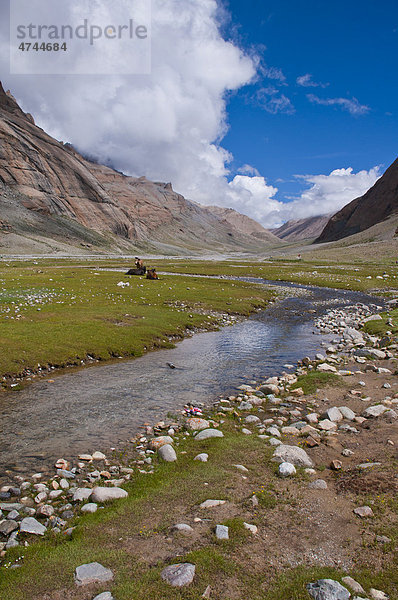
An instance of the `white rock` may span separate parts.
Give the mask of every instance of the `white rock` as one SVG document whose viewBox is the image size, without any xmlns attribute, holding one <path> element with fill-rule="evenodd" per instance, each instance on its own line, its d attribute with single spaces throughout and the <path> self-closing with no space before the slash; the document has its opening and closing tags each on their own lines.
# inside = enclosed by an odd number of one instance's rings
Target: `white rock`
<svg viewBox="0 0 398 600">
<path fill-rule="evenodd" d="M 192 533 L 194 531 L 192 527 L 191 528 L 188 524 L 182 523 L 178 523 L 180 524 L 175 524 L 172 528 L 172 529 L 181 533 L 188 534 Z"/>
<path fill-rule="evenodd" d="M 279 438 L 280 436 L 281 438 L 281 434 L 278 428 L 274 426 L 273 426 L 266 428 L 266 432 L 270 434 L 271 436 Z"/>
<path fill-rule="evenodd" d="M 232 465 L 240 471 L 243 472 L 249 472 L 249 471 L 245 466 L 238 464 L 237 464 Z"/>
<path fill-rule="evenodd" d="M 91 563 L 85 564 L 78 566 L 75 571 L 74 578 L 76 585 L 80 586 L 87 585 L 100 582 L 105 582 L 109 581 L 113 579 L 113 573 L 111 570 L 104 567 L 98 562 Z"/>
<path fill-rule="evenodd" d="M 91 462 L 93 459 L 92 455 L 88 454 L 80 454 L 79 456 L 78 454 L 78 459 L 82 461 Z"/>
<path fill-rule="evenodd" d="M 372 588 L 370 590 L 370 595 L 373 600 L 389 600 L 389 596 L 384 592 L 383 591 Z"/>
<path fill-rule="evenodd" d="M 330 579 L 321 579 L 314 583 L 311 583 L 306 586 L 309 593 L 314 600 L 349 600 L 351 595 L 348 590 L 344 587 L 338 582 Z"/>
<path fill-rule="evenodd" d="M 187 428 L 188 429 L 192 431 L 198 431 L 209 428 L 210 424 L 209 421 L 206 420 L 202 418 L 193 417 L 188 419 L 187 418 L 186 424 L 185 424 Z"/>
<path fill-rule="evenodd" d="M 329 408 L 326 412 L 327 417 L 330 421 L 335 422 L 339 422 L 344 419 L 342 414 L 338 408 L 334 406 L 334 407 Z"/>
<path fill-rule="evenodd" d="M 180 587 L 191 584 L 193 580 L 195 573 L 195 565 L 188 563 L 181 563 L 167 566 L 161 573 L 161 578 L 174 587 Z"/>
<path fill-rule="evenodd" d="M 218 506 L 225 504 L 227 502 L 224 500 L 218 500 L 208 499 L 200 504 L 200 508 L 204 509 L 217 507 Z"/>
<path fill-rule="evenodd" d="M 196 456 L 195 456 L 194 460 L 196 460 L 202 462 L 207 462 L 208 460 L 208 454 L 205 453 L 201 453 Z"/>
<path fill-rule="evenodd" d="M 365 595 L 365 591 L 362 586 L 351 577 L 347 576 L 342 578 L 342 582 L 355 592 L 358 593 Z"/>
<path fill-rule="evenodd" d="M 149 442 L 149 448 L 154 451 L 159 449 L 162 446 L 168 444 L 172 445 L 174 441 L 172 437 L 168 436 L 160 436 L 153 439 Z"/>
<path fill-rule="evenodd" d="M 258 529 L 256 525 L 243 522 L 244 527 L 248 530 L 254 535 L 256 535 L 258 531 Z"/>
<path fill-rule="evenodd" d="M 350 420 L 350 421 L 355 419 L 355 412 L 350 409 L 350 408 L 346 406 L 342 406 L 337 408 L 339 409 L 339 410 L 345 419 Z"/>
<path fill-rule="evenodd" d="M 333 366 L 326 363 L 323 363 L 317 366 L 317 371 L 324 372 L 331 372 L 336 373 L 337 371 L 336 367 Z"/>
<path fill-rule="evenodd" d="M 128 496 L 128 492 L 120 488 L 116 487 L 111 488 L 99 487 L 95 487 L 92 492 L 90 499 L 95 503 L 99 503 L 116 500 L 117 499 L 124 498 Z"/>
<path fill-rule="evenodd" d="M 291 426 L 283 426 L 281 430 L 282 434 L 287 435 L 298 435 L 300 434 L 300 430 L 298 428 Z"/>
<path fill-rule="evenodd" d="M 333 422 L 328 419 L 323 419 L 323 420 L 319 422 L 318 426 L 321 430 L 326 431 L 333 431 L 337 430 L 337 424 Z"/>
<path fill-rule="evenodd" d="M 268 441 L 271 446 L 278 446 L 282 445 L 282 441 L 276 438 L 270 438 Z"/>
<path fill-rule="evenodd" d="M 217 539 L 220 540 L 228 540 L 229 538 L 229 529 L 227 526 L 221 525 L 216 525 L 215 534 Z"/>
<path fill-rule="evenodd" d="M 83 505 L 81 509 L 81 512 L 86 513 L 93 513 L 97 511 L 98 507 L 99 506 L 95 503 L 88 503 L 84 505 Z"/>
<path fill-rule="evenodd" d="M 109 592 L 104 592 L 96 596 L 95 597 L 93 600 L 114 600 L 113 596 L 112 596 L 111 592 L 107 591 Z"/>
<path fill-rule="evenodd" d="M 166 462 L 173 462 L 177 461 L 177 457 L 176 453 L 174 449 L 170 444 L 165 444 L 167 445 L 163 445 L 158 451 L 158 454 L 161 459 Z"/>
<path fill-rule="evenodd" d="M 205 429 L 199 432 L 195 437 L 195 441 L 201 441 L 212 438 L 223 438 L 224 436 L 222 432 L 216 429 L 215 429 L 209 428 L 211 429 Z"/>
<path fill-rule="evenodd" d="M 380 405 L 375 405 L 367 407 L 363 412 L 363 416 L 367 418 L 378 417 L 382 415 L 386 410 L 388 410 L 386 406 L 379 404 Z"/>
<path fill-rule="evenodd" d="M 105 454 L 104 454 L 101 452 L 97 451 L 92 454 L 92 458 L 94 461 L 98 461 L 105 460 L 106 458 Z"/>
<path fill-rule="evenodd" d="M 291 446 L 282 444 L 275 449 L 273 456 L 273 460 L 281 463 L 284 462 L 288 462 L 292 464 L 297 466 L 308 467 L 313 467 L 313 463 L 307 453 L 302 448 L 295 446 Z"/>
<path fill-rule="evenodd" d="M 251 423 L 256 423 L 260 422 L 260 418 L 257 416 L 253 415 L 249 415 L 245 418 L 245 422 L 250 424 Z"/>
<path fill-rule="evenodd" d="M 242 428 L 242 433 L 245 435 L 252 435 L 252 431 L 251 431 L 246 428 Z"/>
<path fill-rule="evenodd" d="M 318 479 L 309 483 L 308 488 L 313 489 L 327 489 L 328 486 L 327 485 L 326 481 L 322 479 Z"/>
<path fill-rule="evenodd" d="M 93 490 L 90 488 L 77 488 L 75 492 L 74 491 L 73 500 L 75 502 L 81 502 L 87 500 L 91 495 Z"/>
<path fill-rule="evenodd" d="M 354 509 L 353 512 L 358 516 L 362 518 L 373 517 L 374 515 L 373 511 L 372 511 L 371 507 L 367 506 L 362 506 Z"/>
<path fill-rule="evenodd" d="M 36 520 L 35 518 L 31 517 L 26 517 L 21 521 L 20 528 L 20 533 L 27 533 L 37 535 L 43 535 L 47 530 L 47 528 Z"/>
<path fill-rule="evenodd" d="M 305 416 L 305 419 L 310 423 L 314 424 L 318 423 L 319 418 L 319 414 L 317 413 L 310 413 Z"/>
<path fill-rule="evenodd" d="M 282 462 L 279 466 L 278 472 L 281 477 L 289 477 L 296 474 L 296 469 L 293 464 L 292 464 L 288 462 Z"/>
</svg>

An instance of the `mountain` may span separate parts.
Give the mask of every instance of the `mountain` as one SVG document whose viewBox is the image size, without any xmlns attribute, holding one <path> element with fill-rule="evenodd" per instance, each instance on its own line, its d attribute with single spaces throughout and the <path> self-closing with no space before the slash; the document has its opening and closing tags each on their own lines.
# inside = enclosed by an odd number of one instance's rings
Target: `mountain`
<svg viewBox="0 0 398 600">
<path fill-rule="evenodd" d="M 175 192 L 170 183 L 151 182 L 144 177 L 129 177 L 109 167 L 95 163 L 85 158 L 70 145 L 56 140 L 36 125 L 32 116 L 23 112 L 9 92 L 5 93 L 0 83 L 0 238 L 1 252 L 46 252 L 87 249 L 128 252 L 138 248 L 165 254 L 208 251 L 260 251 L 269 246 L 269 241 L 253 237 L 242 232 L 226 221 Z"/>
<path fill-rule="evenodd" d="M 314 243 L 319 243 L 335 241 L 355 234 L 364 231 L 398 213 L 398 158 L 394 163 L 389 167 L 381 178 L 362 196 L 352 201 L 330 219 L 323 231 Z"/>
<path fill-rule="evenodd" d="M 274 235 L 287 242 L 293 242 L 315 238 L 321 234 L 333 213 L 327 215 L 310 217 L 298 220 L 289 220 L 280 227 L 276 229 L 271 230 Z"/>
<path fill-rule="evenodd" d="M 255 238 L 274 244 L 280 244 L 280 240 L 276 236 L 253 219 L 234 210 L 234 209 L 215 206 L 207 206 L 203 207 L 212 214 L 221 219 L 241 233 L 241 234 L 253 236 Z"/>
</svg>

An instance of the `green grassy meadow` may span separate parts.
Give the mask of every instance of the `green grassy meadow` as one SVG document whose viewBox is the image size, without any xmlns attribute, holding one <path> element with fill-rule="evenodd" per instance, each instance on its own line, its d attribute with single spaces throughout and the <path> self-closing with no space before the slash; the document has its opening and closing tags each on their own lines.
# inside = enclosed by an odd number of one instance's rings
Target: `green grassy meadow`
<svg viewBox="0 0 398 600">
<path fill-rule="evenodd" d="M 158 282 L 139 277 L 129 277 L 119 272 L 100 270 L 87 266 L 81 268 L 65 265 L 35 265 L 13 264 L 0 270 L 0 375 L 16 375 L 48 365 L 60 367 L 70 364 L 78 366 L 89 357 L 99 360 L 140 356 L 151 349 L 171 347 L 175 337 L 182 337 L 195 328 L 216 328 L 220 322 L 220 313 L 235 315 L 248 315 L 256 309 L 265 307 L 272 294 L 263 287 L 248 283 L 167 276 L 162 276 Z M 118 282 L 129 283 L 126 287 L 117 286 Z"/>
</svg>

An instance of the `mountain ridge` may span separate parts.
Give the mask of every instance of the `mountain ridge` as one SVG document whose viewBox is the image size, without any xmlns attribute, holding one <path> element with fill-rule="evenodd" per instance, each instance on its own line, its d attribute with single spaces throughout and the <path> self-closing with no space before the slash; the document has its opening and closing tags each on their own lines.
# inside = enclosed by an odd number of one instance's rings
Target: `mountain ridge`
<svg viewBox="0 0 398 600">
<path fill-rule="evenodd" d="M 7 210 L 14 215 L 10 222 L 11 232 L 15 231 L 19 235 L 25 235 L 20 220 L 32 228 L 31 233 L 46 239 L 45 219 L 57 224 L 59 230 L 61 221 L 67 225 L 68 238 L 65 243 L 86 244 L 86 237 L 95 239 L 99 247 L 114 246 L 124 251 L 129 248 L 144 247 L 169 253 L 187 250 L 198 252 L 210 249 L 217 251 L 260 251 L 270 246 L 268 242 L 242 233 L 230 224 L 174 191 L 170 183 L 152 182 L 143 177 L 130 177 L 111 168 L 86 159 L 72 146 L 56 140 L 35 125 L 33 117 L 23 111 L 10 93 L 6 93 L 0 83 L 0 186 L 3 190 L 2 218 L 8 219 L 3 210 Z"/>
<path fill-rule="evenodd" d="M 313 243 L 322 243 L 336 241 L 364 231 L 373 226 L 386 220 L 393 215 L 398 214 L 398 157 L 369 190 L 362 196 L 355 199 L 345 206 L 330 219 L 321 234 Z"/>
</svg>

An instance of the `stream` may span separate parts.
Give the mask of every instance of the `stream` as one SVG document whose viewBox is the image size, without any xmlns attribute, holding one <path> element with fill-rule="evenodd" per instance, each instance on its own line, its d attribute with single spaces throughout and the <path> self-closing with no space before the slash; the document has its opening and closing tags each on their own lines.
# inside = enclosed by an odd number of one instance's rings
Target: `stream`
<svg viewBox="0 0 398 600">
<path fill-rule="evenodd" d="M 185 403 L 209 403 L 221 395 L 233 394 L 240 384 L 263 380 L 268 376 L 281 373 L 286 363 L 294 364 L 305 355 L 313 356 L 317 351 L 322 351 L 322 343 L 331 341 L 335 336 L 319 335 L 312 323 L 329 309 L 361 302 L 367 305 L 381 301 L 361 293 L 274 282 L 250 278 L 234 278 L 270 285 L 279 285 L 292 294 L 272 304 L 268 308 L 233 326 L 225 327 L 218 331 L 197 334 L 178 343 L 174 349 L 153 352 L 137 359 L 87 368 L 55 377 L 52 383 L 47 380 L 38 381 L 23 390 L 2 395 L 0 401 L 0 421 L 2 428 L 0 443 L 0 480 L 13 473 L 48 472 L 57 458 L 75 459 L 77 454 L 101 450 L 108 454 L 110 448 L 123 448 L 129 438 L 133 437 L 144 422 L 153 423 L 182 408 Z M 167 366 L 168 362 L 176 365 L 175 370 Z"/>
</svg>

